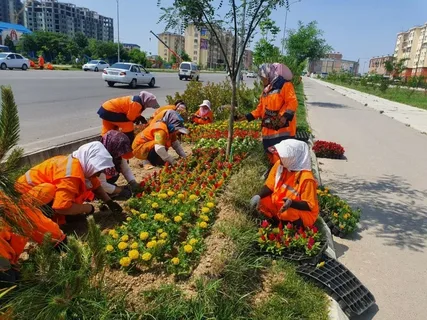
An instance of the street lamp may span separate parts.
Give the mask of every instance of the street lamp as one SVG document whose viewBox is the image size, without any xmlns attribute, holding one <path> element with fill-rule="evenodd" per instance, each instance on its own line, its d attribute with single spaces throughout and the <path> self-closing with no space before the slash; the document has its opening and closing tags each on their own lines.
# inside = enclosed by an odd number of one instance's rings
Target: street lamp
<svg viewBox="0 0 427 320">
<path fill-rule="evenodd" d="M 282 43 L 281 53 L 283 56 L 284 52 L 285 36 L 286 35 L 287 17 L 289 9 L 289 7 L 293 4 L 300 2 L 302 1 L 300 0 L 298 0 L 291 3 L 289 3 L 286 7 L 285 17 L 284 28 L 283 32 Z"/>
<path fill-rule="evenodd" d="M 117 4 L 117 29 L 118 37 L 117 35 L 118 45 L 118 62 L 120 62 L 120 29 L 119 12 L 119 0 L 116 0 Z"/>
</svg>

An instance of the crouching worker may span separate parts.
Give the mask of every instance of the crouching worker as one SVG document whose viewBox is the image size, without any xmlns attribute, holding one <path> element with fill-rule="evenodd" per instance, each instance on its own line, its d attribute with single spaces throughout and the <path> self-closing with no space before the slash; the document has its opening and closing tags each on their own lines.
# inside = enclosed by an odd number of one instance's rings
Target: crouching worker
<svg viewBox="0 0 427 320">
<path fill-rule="evenodd" d="M 98 199 L 102 199 L 113 213 L 121 213 L 122 209 L 120 205 L 113 201 L 103 189 L 98 177 L 104 170 L 114 167 L 113 159 L 101 142 L 93 142 L 84 145 L 68 156 L 57 156 L 47 160 L 29 170 L 17 180 L 17 189 L 22 193 L 36 199 L 39 205 L 44 205 L 50 207 L 53 211 L 52 220 L 49 225 L 37 215 L 28 217 L 37 228 L 44 228 L 45 232 L 49 232 L 53 235 L 52 229 L 56 233 L 57 224 L 61 225 L 66 223 L 66 216 L 93 214 L 95 210 L 94 205 L 84 203 L 87 197 L 88 191 L 92 191 Z"/>
<path fill-rule="evenodd" d="M 172 110 L 176 111 L 182 116 L 184 116 L 186 112 L 186 106 L 184 101 L 182 100 L 177 100 L 174 105 L 167 105 L 159 108 L 154 112 L 151 121 L 150 119 L 150 123 L 155 122 L 162 119 L 167 110 Z"/>
<path fill-rule="evenodd" d="M 211 104 L 209 100 L 204 100 L 202 104 L 200 106 L 199 104 L 199 109 L 196 113 L 191 116 L 191 120 L 194 124 L 205 125 L 203 124 L 208 124 L 213 122 L 213 113 L 211 109 Z"/>
<path fill-rule="evenodd" d="M 188 133 L 188 130 L 184 126 L 182 117 L 175 110 L 168 110 L 165 114 L 162 119 L 149 125 L 149 126 L 136 136 L 132 146 L 134 155 L 136 158 L 141 159 L 144 169 L 152 169 L 154 165 L 162 165 L 166 163 L 173 165 L 177 162 L 168 152 L 168 148 L 172 147 L 180 157 L 185 158 L 186 154 L 178 140 L 179 135 Z"/>
<path fill-rule="evenodd" d="M 98 111 L 98 114 L 102 120 L 102 126 L 103 124 L 101 135 L 105 134 L 111 130 L 119 130 L 128 136 L 131 142 L 133 142 L 134 136 L 134 124 L 145 123 L 148 121 L 140 114 L 147 108 L 153 108 L 155 109 L 159 107 L 156 97 L 152 94 L 142 90 L 139 95 L 133 96 L 128 96 L 112 99 L 104 103 Z"/>
<path fill-rule="evenodd" d="M 111 130 L 104 135 L 101 142 L 113 158 L 114 167 L 106 169 L 99 177 L 102 187 L 108 194 L 111 198 L 129 199 L 132 195 L 139 187 L 135 177 L 129 165 L 127 160 L 133 158 L 133 154 L 130 140 L 125 134 L 115 130 Z M 116 183 L 120 175 L 121 173 L 129 184 L 125 186 L 117 186 Z"/>
<path fill-rule="evenodd" d="M 250 203 L 252 208 L 256 208 L 266 216 L 273 219 L 292 223 L 297 226 L 312 226 L 315 222 L 318 216 L 319 210 L 317 195 L 317 183 L 311 171 L 311 162 L 308 144 L 304 142 L 292 139 L 287 139 L 269 148 L 269 151 L 276 155 L 281 159 L 276 162 L 271 170 L 264 186 L 260 192 L 252 198 Z"/>
</svg>

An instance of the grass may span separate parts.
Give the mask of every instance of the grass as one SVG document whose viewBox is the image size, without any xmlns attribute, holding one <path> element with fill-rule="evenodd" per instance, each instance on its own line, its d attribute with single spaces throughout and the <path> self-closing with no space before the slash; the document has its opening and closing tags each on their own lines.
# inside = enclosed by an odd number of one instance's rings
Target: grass
<svg viewBox="0 0 427 320">
<path fill-rule="evenodd" d="M 381 92 L 377 86 L 363 86 L 359 84 L 350 84 L 339 81 L 324 80 L 331 83 L 360 91 L 366 93 L 374 95 L 382 98 L 416 107 L 422 109 L 427 110 L 427 96 L 426 91 L 410 90 L 406 88 L 388 88 L 385 92 Z"/>
<path fill-rule="evenodd" d="M 296 115 L 297 117 L 297 128 L 301 130 L 307 131 L 311 131 L 309 125 L 307 121 L 307 112 L 305 104 L 305 98 L 303 85 L 301 82 L 300 84 L 296 86 L 295 90 L 298 101 L 298 106 Z"/>
</svg>

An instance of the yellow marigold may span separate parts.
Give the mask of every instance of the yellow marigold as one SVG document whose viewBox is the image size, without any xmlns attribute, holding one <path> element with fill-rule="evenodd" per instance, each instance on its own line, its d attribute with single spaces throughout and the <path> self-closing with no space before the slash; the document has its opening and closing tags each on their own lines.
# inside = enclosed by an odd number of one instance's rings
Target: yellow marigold
<svg viewBox="0 0 427 320">
<path fill-rule="evenodd" d="M 145 240 L 148 239 L 149 235 L 149 233 L 147 232 L 141 232 L 140 234 L 140 238 L 141 240 Z"/>
<path fill-rule="evenodd" d="M 162 193 L 158 195 L 158 198 L 163 199 L 165 199 L 169 196 L 167 194 L 163 193 Z"/>
<path fill-rule="evenodd" d="M 137 242 L 133 242 L 130 247 L 132 248 L 130 249 L 137 249 L 139 245 Z"/>
<path fill-rule="evenodd" d="M 184 194 L 178 194 L 178 199 L 182 199 L 181 200 L 185 198 Z"/>
<path fill-rule="evenodd" d="M 107 245 L 106 247 L 106 251 L 109 252 L 110 252 L 114 251 L 114 247 L 111 245 Z"/>
<path fill-rule="evenodd" d="M 338 213 L 333 213 L 333 215 L 336 219 L 338 217 Z"/>
<path fill-rule="evenodd" d="M 145 202 L 149 204 L 153 203 L 151 202 L 153 201 L 149 199 L 148 198 Z"/>
<path fill-rule="evenodd" d="M 175 216 L 174 218 L 174 222 L 178 223 L 182 221 L 182 217 L 178 215 L 179 216 Z"/>
<path fill-rule="evenodd" d="M 209 212 L 211 210 L 207 207 L 202 207 L 202 211 L 201 209 L 202 213 L 204 213 L 205 214 Z"/>
<path fill-rule="evenodd" d="M 113 235 L 117 234 L 116 230 L 112 229 L 113 230 L 109 230 L 109 235 L 111 236 L 115 236 Z"/>
<path fill-rule="evenodd" d="M 164 230 L 160 228 L 160 229 L 157 230 L 157 233 L 161 234 L 162 232 L 163 234 Z"/>
<path fill-rule="evenodd" d="M 151 204 L 152 208 L 156 209 L 157 208 L 160 206 L 155 202 Z"/>
<path fill-rule="evenodd" d="M 151 240 L 156 241 L 157 239 L 156 235 L 155 237 L 154 235 L 151 239 Z"/>
<path fill-rule="evenodd" d="M 152 256 L 152 254 L 148 252 L 147 252 L 143 254 L 142 255 L 141 257 L 143 261 L 147 261 L 151 260 Z"/>
<path fill-rule="evenodd" d="M 198 197 L 195 195 L 190 195 L 189 198 L 191 200 L 196 200 Z"/>
<path fill-rule="evenodd" d="M 199 227 L 203 229 L 205 229 L 209 226 L 208 225 L 205 221 L 203 221 L 199 223 Z"/>
<path fill-rule="evenodd" d="M 145 213 L 144 213 L 140 215 L 140 219 L 143 220 L 147 219 L 148 215 Z"/>
<path fill-rule="evenodd" d="M 134 209 L 131 209 L 131 213 L 134 215 L 140 214 L 138 213 L 140 212 Z"/>
<path fill-rule="evenodd" d="M 166 239 L 168 236 L 169 235 L 165 232 L 163 232 L 160 234 L 160 238 L 162 239 Z"/>
<path fill-rule="evenodd" d="M 120 240 L 124 242 L 127 242 L 129 240 L 129 236 L 127 235 L 123 235 Z"/>
<path fill-rule="evenodd" d="M 121 228 L 119 229 L 123 230 L 127 230 L 127 227 L 124 225 L 123 225 L 119 227 Z"/>
<path fill-rule="evenodd" d="M 179 201 L 176 199 L 175 199 L 170 202 L 173 204 L 178 204 Z"/>
<path fill-rule="evenodd" d="M 171 259 L 172 264 L 174 265 L 178 265 L 180 262 L 179 258 L 175 257 Z"/>
<path fill-rule="evenodd" d="M 121 250 L 125 250 L 128 246 L 129 245 L 125 242 L 120 242 L 118 245 L 118 249 Z"/>
<path fill-rule="evenodd" d="M 166 240 L 162 239 L 161 239 L 157 241 L 157 245 L 162 246 L 166 244 Z"/>
<path fill-rule="evenodd" d="M 132 219 L 132 217 L 128 217 L 127 216 L 126 221 L 131 221 Z"/>
<path fill-rule="evenodd" d="M 178 215 L 182 217 L 185 215 L 183 212 L 180 212 Z"/>
<path fill-rule="evenodd" d="M 119 235 L 116 233 L 112 235 L 113 240 L 114 239 L 118 239 Z"/>
<path fill-rule="evenodd" d="M 151 240 L 153 241 L 149 241 L 146 245 L 146 247 L 150 249 L 155 247 L 157 243 L 155 240 Z"/>
<path fill-rule="evenodd" d="M 186 253 L 190 253 L 193 252 L 193 248 L 192 245 L 191 245 L 188 244 L 184 246 L 184 250 Z"/>
<path fill-rule="evenodd" d="M 344 225 L 340 225 L 340 227 L 339 225 L 340 229 L 344 229 Z"/>
<path fill-rule="evenodd" d="M 210 221 L 209 220 L 209 217 L 206 215 L 200 215 L 200 219 L 206 222 Z"/>
<path fill-rule="evenodd" d="M 162 221 L 164 218 L 163 214 L 158 214 L 160 213 L 154 215 L 154 220 L 158 221 Z"/>
<path fill-rule="evenodd" d="M 175 192 L 171 191 L 168 191 L 167 194 L 170 198 L 171 197 L 175 195 Z"/>
<path fill-rule="evenodd" d="M 120 259 L 120 265 L 124 267 L 128 267 L 130 265 L 131 261 L 132 260 L 128 257 L 124 257 Z"/>
<path fill-rule="evenodd" d="M 212 202 L 209 202 L 205 205 L 209 208 L 214 208 L 215 206 L 216 205 Z"/>
<path fill-rule="evenodd" d="M 198 243 L 198 240 L 194 238 L 193 238 L 189 240 L 189 244 L 193 246 L 194 245 Z"/>
<path fill-rule="evenodd" d="M 346 219 L 348 219 L 350 216 L 351 215 L 347 213 L 345 214 L 344 214 L 343 218 Z"/>
<path fill-rule="evenodd" d="M 130 250 L 128 254 L 128 255 L 131 260 L 134 260 L 138 259 L 139 255 L 139 254 L 138 250 Z"/>
</svg>

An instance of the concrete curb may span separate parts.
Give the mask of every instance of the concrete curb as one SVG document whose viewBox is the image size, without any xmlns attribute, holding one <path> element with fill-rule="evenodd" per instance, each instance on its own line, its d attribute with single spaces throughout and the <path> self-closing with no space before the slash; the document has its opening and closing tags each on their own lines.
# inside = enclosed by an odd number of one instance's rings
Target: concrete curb
<svg viewBox="0 0 427 320">
<path fill-rule="evenodd" d="M 25 154 L 21 159 L 19 165 L 23 167 L 34 166 L 40 163 L 49 158 L 60 155 L 66 155 L 78 149 L 82 145 L 91 142 L 96 141 L 100 139 L 100 134 L 76 140 L 55 146 L 33 152 Z"/>
</svg>

